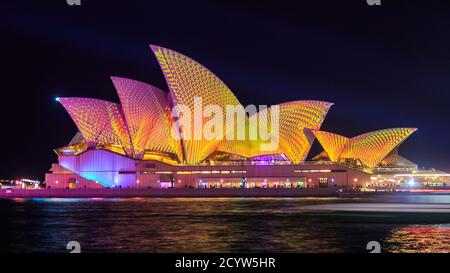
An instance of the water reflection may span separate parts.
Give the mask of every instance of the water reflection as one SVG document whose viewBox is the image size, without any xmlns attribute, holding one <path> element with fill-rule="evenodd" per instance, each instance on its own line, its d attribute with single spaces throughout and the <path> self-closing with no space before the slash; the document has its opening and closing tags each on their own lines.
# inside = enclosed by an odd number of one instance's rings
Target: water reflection
<svg viewBox="0 0 450 273">
<path fill-rule="evenodd" d="M 364 201 L 359 199 L 319 198 L 187 198 L 141 198 L 123 199 L 94 198 L 92 199 L 38 199 L 0 200 L 0 213 L 2 220 L 0 227 L 0 252 L 66 252 L 65 245 L 70 241 L 74 240 L 81 243 L 83 252 L 366 252 L 365 245 L 370 241 L 380 241 L 387 251 L 398 252 L 413 250 L 418 251 L 448 251 L 448 237 L 450 226 L 446 225 L 434 226 L 406 226 L 400 223 L 362 220 L 358 214 L 342 221 L 332 215 L 309 215 L 301 208 L 307 205 L 358 202 Z"/>
<path fill-rule="evenodd" d="M 410 226 L 395 228 L 385 241 L 389 252 L 395 252 L 412 253 L 416 252 L 429 253 L 450 253 L 450 225 L 413 225 Z"/>
</svg>

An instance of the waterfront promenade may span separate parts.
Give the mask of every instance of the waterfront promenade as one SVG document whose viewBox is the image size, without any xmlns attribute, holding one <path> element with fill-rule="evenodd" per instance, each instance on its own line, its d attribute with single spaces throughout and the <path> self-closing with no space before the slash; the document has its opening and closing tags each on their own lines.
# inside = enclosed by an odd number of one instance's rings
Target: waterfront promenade
<svg viewBox="0 0 450 273">
<path fill-rule="evenodd" d="M 338 190 L 333 188 L 255 188 L 251 189 L 243 188 L 178 188 L 166 189 L 147 188 L 143 189 L 0 189 L 0 198 L 115 198 L 150 197 L 169 197 L 173 198 L 182 197 L 195 197 L 199 198 L 206 197 L 329 197 L 338 196 Z"/>
</svg>

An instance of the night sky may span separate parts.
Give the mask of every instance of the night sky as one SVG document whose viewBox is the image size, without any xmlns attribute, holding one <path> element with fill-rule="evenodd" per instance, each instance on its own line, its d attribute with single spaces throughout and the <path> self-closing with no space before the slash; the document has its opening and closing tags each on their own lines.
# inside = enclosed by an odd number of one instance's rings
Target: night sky
<svg viewBox="0 0 450 273">
<path fill-rule="evenodd" d="M 198 61 L 219 76 L 230 88 L 243 104 L 275 104 L 292 100 L 312 99 L 335 102 L 321 128 L 350 137 L 373 130 L 395 127 L 415 127 L 420 128 L 400 148 L 400 153 L 420 166 L 450 171 L 450 130 L 448 120 L 450 113 L 450 1 L 382 0 L 382 6 L 368 6 L 366 0 L 316 1 L 296 1 L 294 5 L 281 1 L 212 1 L 117 1 L 81 0 L 82 6 L 76 7 L 68 6 L 65 0 L 43 1 L 22 1 L 2 1 L 0 9 L 1 59 L 1 130 L 2 156 L 0 168 L 0 179 L 28 177 L 42 179 L 44 174 L 57 159 L 53 149 L 67 144 L 77 130 L 69 116 L 55 100 L 57 96 L 74 96 L 98 98 L 118 102 L 118 98 L 109 77 L 114 75 L 140 80 L 167 90 L 163 75 L 148 45 L 150 43 L 176 50 Z M 309 156 L 321 151 L 316 141 Z"/>
</svg>

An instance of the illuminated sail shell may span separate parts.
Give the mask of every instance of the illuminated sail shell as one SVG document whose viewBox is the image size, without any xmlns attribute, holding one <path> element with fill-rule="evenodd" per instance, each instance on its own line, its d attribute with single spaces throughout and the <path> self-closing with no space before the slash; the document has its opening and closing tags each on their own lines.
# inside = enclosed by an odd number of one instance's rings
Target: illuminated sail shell
<svg viewBox="0 0 450 273">
<path fill-rule="evenodd" d="M 262 141 L 260 135 L 257 140 L 239 141 L 227 141 L 218 149 L 222 151 L 237 154 L 248 157 L 252 157 L 270 154 L 284 154 L 288 159 L 294 163 L 299 163 L 304 161 L 311 147 L 314 137 L 308 130 L 313 129 L 319 129 L 332 103 L 317 101 L 294 101 L 277 105 L 279 108 L 279 129 L 278 144 L 273 150 L 267 149 L 262 149 L 264 143 L 269 145 L 270 141 Z M 272 124 L 271 114 L 273 106 L 258 112 L 258 115 L 264 114 L 267 118 L 267 129 L 270 129 Z M 276 134 L 270 131 L 270 140 L 276 141 Z M 248 127 L 256 126 L 255 124 L 246 122 Z M 254 128 L 247 128 L 250 130 L 256 129 Z"/>
<path fill-rule="evenodd" d="M 224 109 L 229 105 L 240 105 L 239 101 L 227 86 L 216 76 L 209 70 L 194 60 L 182 54 L 166 48 L 151 45 L 150 46 L 158 61 L 165 77 L 175 105 L 184 105 L 192 109 L 192 116 L 196 115 L 194 107 L 194 97 L 201 98 L 203 106 L 212 105 L 216 105 Z M 220 144 L 222 140 L 215 140 L 197 139 L 194 137 L 203 135 L 202 128 L 207 121 L 204 117 L 200 122 L 203 126 L 194 126 L 194 117 L 192 119 L 190 139 L 188 139 L 186 130 L 181 132 L 186 164 L 192 164 L 199 163 L 215 150 Z M 223 128 L 226 128 L 225 119 L 223 121 Z"/>
<path fill-rule="evenodd" d="M 336 134 L 328 132 L 315 130 L 313 132 L 319 142 L 322 146 L 326 152 L 331 161 L 335 162 L 339 160 L 339 157 L 349 140 L 349 138 Z"/>
<path fill-rule="evenodd" d="M 253 151 L 251 147 L 256 146 L 261 142 L 256 139 L 254 140 L 250 140 L 249 135 L 249 131 L 250 123 L 248 115 L 247 116 L 247 112 L 244 117 L 244 125 L 238 124 L 237 119 L 233 127 L 234 129 L 234 134 L 232 135 L 232 139 L 228 138 L 224 141 L 221 142 L 217 148 L 217 150 L 223 152 L 237 155 L 249 158 L 253 156 Z M 245 134 L 245 139 L 238 139 L 238 130 L 242 130 Z"/>
<path fill-rule="evenodd" d="M 332 104 L 327 102 L 317 101 L 296 101 L 292 102 L 286 103 L 280 105 L 280 153 L 284 154 L 294 163 L 304 162 L 314 140 L 314 136 L 310 131 L 310 129 L 320 129 L 322 123 Z"/>
<path fill-rule="evenodd" d="M 384 167 L 388 166 L 406 168 L 417 169 L 418 165 L 415 163 L 403 157 L 398 154 L 398 146 L 385 157 L 383 159 L 379 164 L 379 165 Z"/>
<path fill-rule="evenodd" d="M 69 114 L 88 144 L 93 145 L 101 144 L 116 145 L 122 147 L 126 154 L 132 156 L 133 154 L 130 138 L 124 119 L 123 113 L 121 108 L 118 104 L 98 99 L 70 97 L 68 98 L 59 98 L 59 101 Z"/>
<path fill-rule="evenodd" d="M 180 140 L 171 136 L 172 122 L 173 122 L 167 98 L 167 93 L 158 88 L 145 83 L 129 79 L 117 77 L 111 77 L 119 96 L 135 153 L 135 157 L 142 159 L 144 155 L 145 151 L 156 151 L 176 154 L 180 161 L 182 157 Z"/>
<path fill-rule="evenodd" d="M 348 158 L 359 158 L 363 164 L 371 168 L 375 167 L 379 163 L 395 148 L 399 145 L 415 131 L 418 130 L 415 128 L 394 128 L 390 129 L 387 129 L 371 132 L 357 136 L 351 139 L 339 157 L 343 159 Z"/>
<path fill-rule="evenodd" d="M 281 155 L 294 163 L 299 163 L 305 160 L 314 139 L 317 138 L 332 161 L 339 161 L 345 159 L 359 159 L 365 166 L 374 167 L 415 130 L 414 128 L 398 128 L 382 130 L 361 135 L 350 139 L 339 135 L 319 130 L 324 119 L 333 103 L 318 101 L 296 101 L 284 103 L 262 110 L 253 116 L 245 115 L 245 122 L 241 126 L 247 137 L 243 140 L 230 140 L 226 138 L 226 129 L 231 125 L 224 114 L 221 119 L 223 127 L 223 138 L 208 140 L 204 138 L 203 130 L 209 119 L 202 116 L 197 125 L 194 116 L 196 116 L 195 98 L 202 98 L 202 108 L 196 110 L 203 111 L 208 105 L 215 105 L 225 112 L 228 106 L 240 106 L 238 99 L 222 81 L 210 71 L 192 59 L 174 51 L 159 46 L 151 46 L 166 79 L 170 92 L 168 93 L 146 83 L 124 78 L 112 77 L 122 105 L 100 100 L 85 98 L 61 98 L 60 101 L 71 116 L 89 147 L 105 148 L 122 153 L 137 159 L 157 159 L 164 157 L 190 164 L 197 164 L 216 152 L 238 155 L 234 158 L 248 158 L 266 155 Z M 192 112 L 190 123 L 192 131 L 188 132 L 183 128 L 174 135 L 172 129 L 179 121 L 171 115 L 172 106 L 186 105 Z M 262 140 L 257 125 L 251 122 L 256 116 L 267 115 L 268 129 L 273 126 L 272 114 L 279 110 L 279 122 L 278 139 L 275 132 L 269 132 L 269 140 Z M 275 140 L 276 145 L 269 149 L 262 147 Z M 257 131 L 257 139 L 250 139 L 250 131 Z M 233 122 L 236 132 L 239 126 Z"/>
<path fill-rule="evenodd" d="M 370 168 L 374 168 L 390 153 L 415 131 L 418 130 L 415 128 L 394 128 L 390 129 L 380 130 L 359 135 L 350 139 L 332 133 L 321 131 L 314 131 L 314 133 L 321 144 L 324 148 L 331 160 L 336 162 L 345 159 L 358 159 L 366 166 Z"/>
<path fill-rule="evenodd" d="M 295 101 L 291 102 L 285 103 L 279 105 L 279 145 L 277 149 L 271 152 L 265 151 L 261 149 L 261 145 L 265 142 L 261 141 L 257 142 L 252 142 L 252 156 L 258 156 L 266 154 L 283 154 L 289 158 L 293 163 L 299 163 L 305 160 L 314 139 L 314 135 L 309 131 L 312 129 L 319 129 L 332 103 L 317 101 Z M 260 114 L 267 110 L 266 116 L 271 116 L 272 107 L 257 113 Z M 272 139 L 276 139 L 271 131 Z M 271 125 L 271 118 L 267 124 Z"/>
</svg>

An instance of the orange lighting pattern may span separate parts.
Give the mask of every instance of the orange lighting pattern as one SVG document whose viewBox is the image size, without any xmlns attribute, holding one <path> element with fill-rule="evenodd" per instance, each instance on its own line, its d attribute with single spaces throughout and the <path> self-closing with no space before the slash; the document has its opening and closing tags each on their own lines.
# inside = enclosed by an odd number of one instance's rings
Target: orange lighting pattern
<svg viewBox="0 0 450 273">
<path fill-rule="evenodd" d="M 329 109 L 334 104 L 320 101 L 294 101 L 291 102 L 279 104 L 280 117 L 279 132 L 279 145 L 277 149 L 269 152 L 261 150 L 261 144 L 268 144 L 269 141 L 256 140 L 252 141 L 225 141 L 222 146 L 219 146 L 218 150 L 229 153 L 236 154 L 246 157 L 254 157 L 269 154 L 283 154 L 289 158 L 293 163 L 299 163 L 304 161 L 315 138 L 313 134 L 306 132 L 309 129 L 319 129 Z M 272 108 L 268 108 L 258 113 L 266 112 L 268 119 L 267 123 L 269 129 L 271 125 L 270 113 Z"/>
<path fill-rule="evenodd" d="M 393 150 L 399 145 L 415 131 L 418 130 L 415 128 L 394 128 L 390 129 L 380 130 L 359 135 L 350 139 L 331 133 L 320 131 L 313 131 L 318 140 L 329 156 L 332 161 L 338 161 L 344 159 L 359 159 L 366 166 L 370 168 L 374 168 Z"/>
<path fill-rule="evenodd" d="M 98 99 L 84 98 L 60 98 L 59 101 L 69 114 L 85 139 L 89 146 L 93 146 L 103 144 L 116 145 L 122 147 L 127 155 L 132 156 L 133 154 L 130 138 L 120 105 L 110 102 Z"/>
<path fill-rule="evenodd" d="M 176 154 L 181 159 L 182 157 L 180 142 L 171 136 L 172 119 L 167 99 L 167 93 L 155 87 L 145 83 L 130 79 L 115 77 L 111 77 L 120 99 L 125 118 L 127 123 L 135 153 L 135 157 L 140 159 L 144 158 L 145 151 L 158 151 Z"/>
<path fill-rule="evenodd" d="M 332 103 L 317 101 L 297 101 L 280 104 L 280 136 L 278 149 L 269 152 L 260 150 L 262 141 L 258 140 L 182 140 L 186 155 L 186 162 L 192 164 L 198 163 L 216 150 L 248 157 L 252 157 L 267 154 L 285 154 L 291 161 L 296 163 L 304 161 L 314 139 L 313 135 L 306 136 L 304 128 L 319 129 Z M 185 55 L 162 47 L 150 45 L 161 67 L 167 82 L 175 104 L 187 105 L 190 109 L 194 109 L 194 97 L 201 97 L 203 105 L 217 105 L 224 109 L 229 105 L 240 105 L 239 101 L 228 87 L 208 69 Z M 234 124 L 228 124 L 224 115 L 223 128 L 232 127 Z M 249 123 L 247 115 L 244 120 L 246 125 L 245 132 L 249 131 Z M 268 123 L 270 129 L 270 107 L 267 111 Z M 203 128 L 197 128 L 192 120 L 193 135 L 195 131 Z M 203 119 L 203 125 L 208 119 Z M 224 129 L 224 139 L 226 133 Z"/>
<path fill-rule="evenodd" d="M 313 134 L 304 130 L 311 129 L 319 129 L 332 103 L 317 101 L 295 101 L 281 104 L 280 105 L 279 146 L 278 150 L 273 153 L 276 154 L 284 154 L 294 163 L 299 163 L 304 161 L 315 138 Z"/>
<path fill-rule="evenodd" d="M 185 105 L 193 110 L 192 115 L 195 115 L 194 100 L 195 97 L 201 97 L 203 106 L 212 105 L 217 105 L 223 109 L 228 105 L 236 106 L 241 104 L 229 88 L 216 76 L 209 70 L 197 62 L 184 55 L 169 49 L 151 45 L 151 47 L 158 61 L 166 79 L 169 89 L 173 96 L 174 105 L 180 104 Z M 186 162 L 190 164 L 198 163 L 204 159 L 215 150 L 220 143 L 218 140 L 196 140 L 192 138 L 197 134 L 202 135 L 203 133 L 202 128 L 208 119 L 204 118 L 201 122 L 203 126 L 194 126 L 194 118 L 191 125 L 192 131 L 190 139 L 186 139 L 185 132 L 180 132 L 184 138 L 182 141 L 185 150 Z M 222 127 L 226 129 L 225 119 Z"/>
<path fill-rule="evenodd" d="M 336 134 L 328 132 L 323 131 L 319 131 L 315 130 L 317 131 L 313 131 L 314 134 L 318 140 L 324 148 L 328 155 L 330 159 L 330 160 L 335 162 L 339 160 L 339 157 L 345 146 L 349 140 L 349 138 Z"/>
<path fill-rule="evenodd" d="M 278 145 L 271 149 L 261 150 L 261 144 L 267 145 L 270 141 L 262 141 L 259 134 L 256 140 L 249 140 L 249 131 L 258 131 L 254 124 L 248 121 L 252 118 L 245 114 L 244 121 L 245 140 L 230 140 L 226 139 L 227 127 L 239 131 L 236 124 L 223 114 L 223 136 L 217 139 L 208 140 L 203 137 L 203 127 L 210 119 L 205 117 L 195 122 L 196 109 L 201 111 L 209 105 L 216 105 L 225 110 L 230 106 L 242 105 L 226 85 L 208 69 L 186 56 L 168 49 L 151 45 L 151 48 L 159 63 L 167 82 L 170 92 L 165 92 L 151 85 L 134 80 L 117 77 L 111 77 L 119 97 L 121 104 L 86 98 L 59 98 L 60 102 L 69 113 L 89 147 L 105 148 L 138 159 L 160 158 L 165 157 L 187 164 L 198 164 L 216 152 L 224 152 L 247 158 L 264 155 L 282 155 L 296 164 L 304 161 L 315 137 L 310 131 L 319 129 L 332 103 L 317 101 L 296 101 L 279 104 L 279 134 Z M 180 137 L 174 138 L 172 132 L 176 119 L 172 115 L 171 106 L 186 105 L 192 112 L 190 139 L 186 138 L 187 130 L 181 128 L 175 133 Z M 271 112 L 275 109 L 273 105 L 259 113 L 267 113 L 267 128 L 271 128 Z M 195 108 L 194 97 L 202 98 L 202 108 Z M 270 137 L 273 141 L 276 132 L 269 132 Z M 196 135 L 203 138 L 194 141 Z"/>
</svg>

